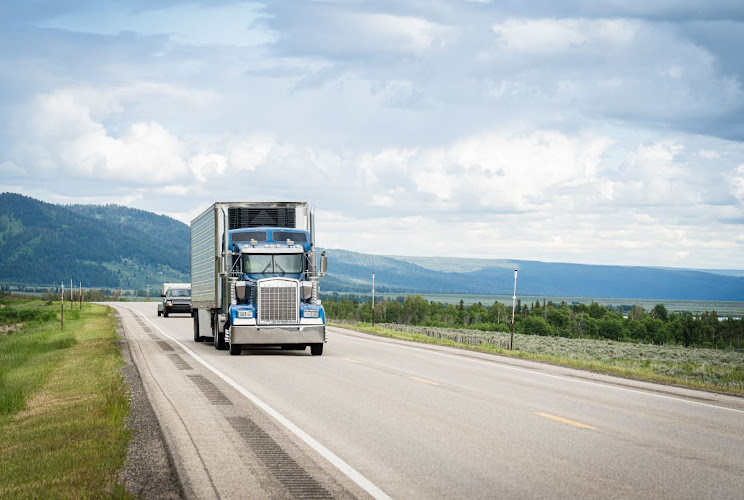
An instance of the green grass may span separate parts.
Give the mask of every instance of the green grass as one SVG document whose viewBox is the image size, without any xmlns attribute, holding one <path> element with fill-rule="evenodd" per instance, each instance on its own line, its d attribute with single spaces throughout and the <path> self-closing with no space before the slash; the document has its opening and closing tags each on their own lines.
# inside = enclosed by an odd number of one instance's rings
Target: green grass
<svg viewBox="0 0 744 500">
<path fill-rule="evenodd" d="M 600 373 L 672 385 L 739 395 L 744 395 L 744 352 L 731 350 L 688 348 L 677 346 L 659 346 L 603 340 L 577 339 L 531 335 L 515 334 L 515 351 L 508 350 L 510 333 L 498 332 L 478 333 L 471 330 L 463 330 L 388 324 L 374 327 L 366 323 L 347 324 L 329 323 L 335 326 L 350 328 L 375 335 L 417 342 L 447 346 L 531 360 Z"/>
<path fill-rule="evenodd" d="M 85 303 L 82 310 L 65 310 L 65 330 L 61 332 L 58 319 L 50 321 L 32 321 L 18 330 L 0 336 L 0 498 L 27 498 L 50 497 L 77 498 L 129 498 L 117 472 L 124 464 L 129 437 L 126 421 L 129 412 L 128 397 L 120 372 L 123 362 L 117 342 L 116 321 L 107 308 Z M 46 306 L 54 311 L 59 311 L 59 302 Z"/>
</svg>

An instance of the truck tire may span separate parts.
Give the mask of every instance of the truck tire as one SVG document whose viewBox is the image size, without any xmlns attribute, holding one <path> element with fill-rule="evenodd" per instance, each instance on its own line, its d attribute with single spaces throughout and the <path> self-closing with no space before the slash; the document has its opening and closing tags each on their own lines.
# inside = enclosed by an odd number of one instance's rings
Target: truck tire
<svg viewBox="0 0 744 500">
<path fill-rule="evenodd" d="M 311 349 L 311 353 L 313 356 L 317 356 L 322 355 L 323 351 L 323 348 L 324 344 L 320 343 L 310 344 Z"/>
<path fill-rule="evenodd" d="M 163 314 L 164 317 L 167 318 L 169 314 L 167 309 L 164 309 Z"/>
<path fill-rule="evenodd" d="M 224 350 L 228 349 L 228 345 L 225 341 L 225 337 L 224 332 L 220 332 L 218 331 L 214 338 L 214 345 L 217 350 Z"/>
<path fill-rule="evenodd" d="M 193 317 L 194 319 L 194 323 L 193 327 L 194 333 L 194 341 L 197 342 L 202 342 L 204 341 L 204 337 L 200 336 L 198 319 L 198 315 L 195 314 Z"/>
<path fill-rule="evenodd" d="M 231 343 L 229 346 L 229 349 L 230 355 L 236 356 L 241 354 L 242 348 L 240 345 L 235 344 Z"/>
<path fill-rule="evenodd" d="M 219 320 L 216 314 L 213 317 L 213 323 L 212 327 L 213 331 L 213 344 L 216 350 L 226 350 L 228 347 L 225 341 L 225 337 L 224 332 L 220 332 L 219 325 Z"/>
<path fill-rule="evenodd" d="M 158 310 L 157 315 L 159 317 L 162 315 L 162 311 Z"/>
</svg>

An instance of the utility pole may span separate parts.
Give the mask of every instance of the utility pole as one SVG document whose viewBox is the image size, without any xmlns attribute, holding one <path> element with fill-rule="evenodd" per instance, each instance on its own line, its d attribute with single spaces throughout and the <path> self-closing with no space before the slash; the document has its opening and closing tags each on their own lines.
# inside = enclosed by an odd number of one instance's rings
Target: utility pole
<svg viewBox="0 0 744 500">
<path fill-rule="evenodd" d="M 81 311 L 82 307 L 83 298 L 82 287 L 82 282 L 79 282 L 79 308 Z"/>
<path fill-rule="evenodd" d="M 372 325 L 374 328 L 375 322 L 375 275 L 373 272 L 372 277 Z"/>
<path fill-rule="evenodd" d="M 64 326 L 64 282 L 62 282 L 61 285 L 61 330 L 63 330 Z"/>
<path fill-rule="evenodd" d="M 73 281 L 71 278 L 70 283 L 70 310 L 72 310 L 73 306 Z"/>
<path fill-rule="evenodd" d="M 518 271 L 516 268 L 514 271 L 514 282 L 513 305 L 512 317 L 511 328 L 511 333 L 510 350 L 513 350 L 514 331 L 515 311 L 516 297 L 516 293 L 517 277 Z"/>
</svg>

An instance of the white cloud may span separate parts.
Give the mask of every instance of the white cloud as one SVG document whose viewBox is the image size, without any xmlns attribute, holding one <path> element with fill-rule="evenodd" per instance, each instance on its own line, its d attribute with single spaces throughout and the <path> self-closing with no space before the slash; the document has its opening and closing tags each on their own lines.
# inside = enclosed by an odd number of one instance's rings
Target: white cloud
<svg viewBox="0 0 744 500">
<path fill-rule="evenodd" d="M 698 156 L 704 159 L 710 160 L 714 160 L 720 158 L 721 154 L 716 151 L 712 150 L 702 150 L 698 151 Z"/>
<path fill-rule="evenodd" d="M 685 165 L 676 160 L 684 148 L 676 142 L 658 142 L 647 145 L 643 144 L 627 155 L 626 163 L 622 171 L 622 177 L 614 182 L 613 190 L 615 203 L 627 206 L 657 206 L 661 205 L 674 206 L 690 206 L 696 204 L 701 200 L 698 190 L 699 185 L 689 179 Z"/>
<path fill-rule="evenodd" d="M 526 135 L 508 136 L 496 134 L 485 134 L 462 140 L 449 149 L 421 154 L 418 163 L 419 167 L 413 176 L 416 185 L 420 191 L 433 194 L 441 201 L 455 202 L 459 207 L 478 206 L 482 208 L 515 211 L 533 210 L 551 201 L 552 197 L 559 190 L 591 184 L 597 180 L 597 171 L 604 151 L 611 143 L 610 139 L 602 137 L 570 137 L 556 132 L 546 131 Z"/>
<path fill-rule="evenodd" d="M 11 161 L 5 161 L 0 164 L 0 175 L 6 179 L 12 177 L 20 177 L 25 175 L 26 171 L 24 168 L 20 167 Z"/>
<path fill-rule="evenodd" d="M 582 19 L 507 19 L 506 21 L 493 25 L 492 29 L 508 49 L 518 52 L 537 53 L 553 53 L 576 49 L 596 51 L 598 45 L 619 45 L 631 43 L 636 35 L 637 27 L 635 23 L 624 20 L 600 19 L 596 20 Z"/>
<path fill-rule="evenodd" d="M 6 118 L 0 130 L 0 169 L 5 187 L 50 201 L 118 203 L 172 215 L 187 222 L 216 199 L 301 199 L 316 204 L 322 245 L 376 253 L 485 256 L 615 264 L 713 266 L 725 262 L 744 268 L 740 222 L 744 208 L 744 146 L 742 142 L 743 70 L 733 48 L 740 46 L 741 21 L 682 23 L 670 14 L 689 15 L 693 7 L 651 4 L 645 17 L 645 6 L 578 6 L 565 16 L 566 6 L 465 2 L 455 4 L 326 2 L 214 5 L 171 2 L 167 8 L 122 9 L 108 14 L 82 5 L 36 26 L 33 38 L 8 29 L 3 35 L 14 51 L 0 54 L 0 108 Z"/>
<path fill-rule="evenodd" d="M 276 34 L 264 27 L 261 23 L 265 16 L 258 4 L 246 2 L 232 5 L 202 6 L 195 4 L 173 5 L 163 9 L 149 10 L 122 9 L 118 11 L 108 5 L 102 10 L 87 10 L 72 12 L 41 23 L 40 26 L 80 32 L 108 35 L 118 35 L 123 32 L 132 32 L 144 35 L 166 35 L 176 42 L 197 45 L 258 46 L 270 43 L 275 40 Z"/>
<path fill-rule="evenodd" d="M 365 33 L 370 34 L 374 33 L 379 40 L 388 40 L 414 52 L 426 51 L 436 45 L 444 45 L 450 30 L 445 26 L 420 18 L 386 14 L 369 14 L 360 16 L 360 24 L 365 27 Z"/>
<path fill-rule="evenodd" d="M 198 154 L 190 159 L 188 162 L 189 167 L 196 181 L 204 183 L 207 179 L 212 179 L 216 177 L 224 177 L 228 172 L 228 164 L 227 160 L 224 156 L 217 154 Z"/>
<path fill-rule="evenodd" d="M 736 169 L 735 173 L 732 177 L 731 182 L 731 192 L 740 202 L 744 202 L 744 164 L 740 164 Z"/>
</svg>

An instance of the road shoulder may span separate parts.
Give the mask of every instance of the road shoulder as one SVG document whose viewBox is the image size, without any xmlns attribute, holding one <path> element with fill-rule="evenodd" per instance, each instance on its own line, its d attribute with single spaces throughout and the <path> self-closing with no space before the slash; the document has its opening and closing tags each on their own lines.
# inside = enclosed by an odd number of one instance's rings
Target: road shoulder
<svg viewBox="0 0 744 500">
<path fill-rule="evenodd" d="M 121 477 L 130 493 L 138 498 L 149 500 L 168 500 L 185 498 L 172 457 L 165 440 L 158 420 L 143 385 L 141 376 L 132 356 L 130 341 L 124 328 L 119 314 L 117 313 L 118 329 L 122 356 L 126 364 L 122 371 L 124 380 L 129 389 L 130 399 L 130 413 L 128 423 L 131 430 L 131 438 L 127 453 L 126 465 L 120 472 Z"/>
</svg>

